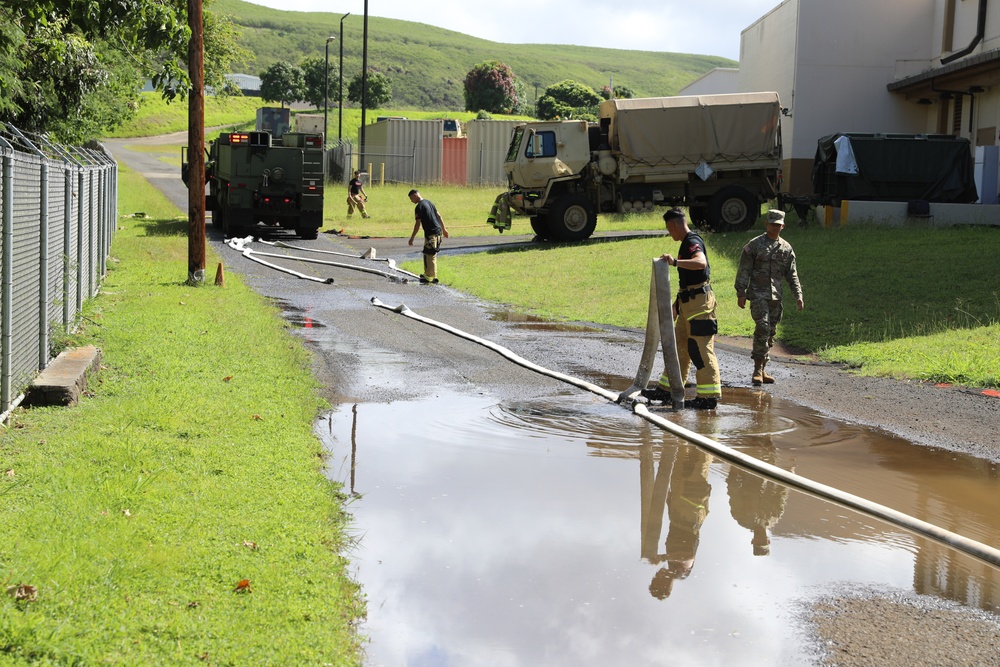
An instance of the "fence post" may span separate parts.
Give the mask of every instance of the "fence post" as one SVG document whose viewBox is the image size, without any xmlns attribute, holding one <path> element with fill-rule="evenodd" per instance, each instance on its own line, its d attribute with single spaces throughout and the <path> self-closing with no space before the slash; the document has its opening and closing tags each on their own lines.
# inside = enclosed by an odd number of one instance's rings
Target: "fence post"
<svg viewBox="0 0 1000 667">
<path fill-rule="evenodd" d="M 2 282 L 0 286 L 2 293 L 0 307 L 0 356 L 2 356 L 2 370 L 0 370 L 0 411 L 6 412 L 11 403 L 11 375 L 12 303 L 13 289 L 12 285 L 13 269 L 12 255 L 13 249 L 13 158 L 11 154 L 5 154 L 2 159 L 2 249 Z M 12 151 L 13 146 L 0 136 L 0 146 Z"/>
<path fill-rule="evenodd" d="M 68 328 L 70 321 L 70 288 L 71 284 L 70 265 L 70 259 L 72 235 L 73 207 L 73 187 L 74 181 L 73 164 L 66 159 L 64 175 L 64 204 L 65 210 L 63 224 L 63 283 L 62 287 L 63 305 L 63 326 Z"/>
</svg>

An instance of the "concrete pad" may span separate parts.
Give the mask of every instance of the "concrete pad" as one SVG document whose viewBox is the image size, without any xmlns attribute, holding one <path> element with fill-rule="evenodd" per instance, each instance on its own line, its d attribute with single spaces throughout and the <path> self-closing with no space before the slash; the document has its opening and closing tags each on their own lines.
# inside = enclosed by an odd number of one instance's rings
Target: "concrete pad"
<svg viewBox="0 0 1000 667">
<path fill-rule="evenodd" d="M 99 369 L 101 358 L 101 350 L 93 345 L 62 351 L 38 376 L 27 389 L 23 403 L 24 406 L 48 406 L 52 405 L 67 406 L 76 404 L 82 392 L 86 390 L 88 376 Z"/>
</svg>

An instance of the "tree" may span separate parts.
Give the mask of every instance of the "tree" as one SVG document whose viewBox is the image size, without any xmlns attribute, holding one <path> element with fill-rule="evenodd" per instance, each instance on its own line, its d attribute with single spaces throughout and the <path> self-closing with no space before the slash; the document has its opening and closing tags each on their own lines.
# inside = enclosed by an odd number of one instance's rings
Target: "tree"
<svg viewBox="0 0 1000 667">
<path fill-rule="evenodd" d="M 491 113 L 512 114 L 521 104 L 516 85 L 516 77 L 509 66 L 499 61 L 494 60 L 480 63 L 469 71 L 464 81 L 465 107 L 467 111 L 486 111 Z"/>
<path fill-rule="evenodd" d="M 384 107 L 392 101 L 392 95 L 391 80 L 381 72 L 373 71 L 368 74 L 367 81 L 367 94 L 366 107 L 375 109 Z M 362 103 L 362 77 L 359 73 L 350 83 L 348 87 L 348 98 L 351 102 Z"/>
<path fill-rule="evenodd" d="M 596 107 L 602 99 L 591 87 L 572 80 L 565 80 L 547 88 L 537 102 L 537 112 L 540 119 L 546 120 L 558 118 L 580 118 L 590 120 L 596 120 Z"/>
<path fill-rule="evenodd" d="M 635 98 L 636 95 L 634 91 L 626 86 L 616 85 L 613 90 L 614 92 L 613 98 L 618 99 L 630 99 Z M 612 99 L 612 92 L 610 86 L 604 86 L 601 91 L 601 97 L 606 100 Z"/>
<path fill-rule="evenodd" d="M 280 61 L 273 64 L 260 74 L 261 82 L 260 94 L 265 101 L 280 102 L 283 108 L 286 103 L 291 103 L 300 100 L 304 97 L 304 76 L 300 68 L 285 61 Z"/>
<path fill-rule="evenodd" d="M 304 59 L 300 65 L 304 78 L 304 90 L 303 99 L 316 109 L 322 109 L 327 107 L 329 102 L 325 98 L 328 80 L 331 87 L 331 99 L 338 99 L 336 88 L 339 76 L 337 66 L 331 63 L 329 71 L 329 76 L 327 80 L 327 65 L 325 58 L 314 57 Z"/>
<path fill-rule="evenodd" d="M 139 91 L 145 78 L 149 78 L 168 100 L 186 96 L 189 84 L 186 64 L 189 35 L 185 3 L 175 0 L 120 0 L 98 3 L 88 0 L 23 0 L 0 3 L 0 119 L 32 132 L 49 133 L 59 141 L 78 142 L 95 137 L 129 119 L 138 107 Z M 229 69 L 229 61 L 241 51 L 236 45 L 237 31 L 229 18 L 205 12 L 205 68 L 207 85 L 216 85 Z"/>
</svg>

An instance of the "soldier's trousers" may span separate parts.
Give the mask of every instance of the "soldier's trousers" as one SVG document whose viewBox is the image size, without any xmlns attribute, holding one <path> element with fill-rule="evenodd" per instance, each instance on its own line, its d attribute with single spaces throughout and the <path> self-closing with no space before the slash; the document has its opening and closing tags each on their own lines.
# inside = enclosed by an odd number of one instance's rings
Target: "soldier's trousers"
<svg viewBox="0 0 1000 667">
<path fill-rule="evenodd" d="M 751 355 L 754 360 L 764 361 L 769 358 L 769 350 L 772 346 L 778 323 L 781 321 L 783 309 L 781 300 L 752 299 L 750 305 L 751 315 L 755 323 L 752 351 Z"/>
<path fill-rule="evenodd" d="M 675 320 L 675 333 L 681 376 L 686 380 L 692 363 L 696 370 L 697 395 L 701 397 L 721 397 L 721 381 L 720 372 L 714 349 L 714 337 L 718 330 L 716 314 L 716 300 L 713 292 L 710 290 L 703 294 L 697 295 L 686 302 L 678 301 L 678 314 Z M 669 384 L 662 379 L 660 383 Z"/>
</svg>

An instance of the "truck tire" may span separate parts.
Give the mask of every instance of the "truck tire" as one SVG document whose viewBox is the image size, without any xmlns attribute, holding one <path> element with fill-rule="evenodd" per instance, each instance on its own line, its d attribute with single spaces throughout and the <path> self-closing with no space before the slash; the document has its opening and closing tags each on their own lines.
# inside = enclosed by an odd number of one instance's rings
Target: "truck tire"
<svg viewBox="0 0 1000 667">
<path fill-rule="evenodd" d="M 301 227 L 296 230 L 297 235 L 303 240 L 313 240 L 318 239 L 319 229 L 314 227 Z"/>
<path fill-rule="evenodd" d="M 532 229 L 536 236 L 536 240 L 541 241 L 546 241 L 551 240 L 551 233 L 547 216 L 530 216 L 530 224 Z"/>
<path fill-rule="evenodd" d="M 730 232 L 745 231 L 751 229 L 760 215 L 760 204 L 754 196 L 742 187 L 734 186 L 728 186 L 718 191 L 710 200 L 708 215 L 709 224 L 715 232 Z"/>
<path fill-rule="evenodd" d="M 578 241 L 587 239 L 592 235 L 596 227 L 597 219 L 597 214 L 587 199 L 581 195 L 569 195 L 559 200 L 547 216 L 551 235 L 560 241 Z"/>
</svg>

